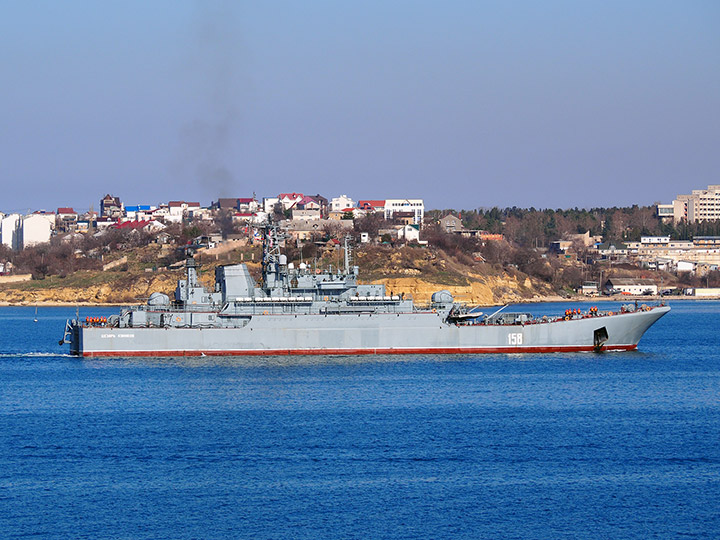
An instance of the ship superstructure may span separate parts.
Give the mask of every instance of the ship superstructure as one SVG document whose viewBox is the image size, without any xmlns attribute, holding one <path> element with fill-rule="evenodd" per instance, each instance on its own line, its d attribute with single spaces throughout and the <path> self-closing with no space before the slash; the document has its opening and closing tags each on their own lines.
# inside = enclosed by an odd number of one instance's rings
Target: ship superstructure
<svg viewBox="0 0 720 540">
<path fill-rule="evenodd" d="M 602 313 L 594 310 L 569 316 L 536 318 L 527 313 L 505 313 L 500 310 L 488 315 L 456 302 L 448 291 L 434 292 L 430 306 L 418 306 L 403 294 L 388 293 L 384 285 L 359 283 L 357 266 L 352 266 L 352 248 L 347 237 L 344 246 L 344 265 L 322 270 L 303 262 L 296 266 L 281 253 L 281 236 L 274 223 L 263 227 L 262 281 L 256 284 L 245 264 L 228 265 L 215 268 L 215 289 L 207 290 L 198 279 L 198 266 L 191 256 L 186 262 L 186 277 L 178 282 L 173 299 L 162 293 L 152 293 L 146 304 L 125 309 L 105 320 L 78 319 L 67 322 L 63 342 L 69 342 L 72 353 L 85 356 L 165 356 L 210 355 L 460 353 L 634 350 L 644 331 L 669 310 L 667 306 L 624 308 L 618 313 Z"/>
</svg>

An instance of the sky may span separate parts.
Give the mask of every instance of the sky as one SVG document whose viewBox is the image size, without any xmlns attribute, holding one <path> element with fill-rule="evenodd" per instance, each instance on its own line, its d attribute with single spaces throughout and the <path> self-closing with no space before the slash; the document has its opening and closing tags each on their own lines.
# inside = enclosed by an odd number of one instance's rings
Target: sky
<svg viewBox="0 0 720 540">
<path fill-rule="evenodd" d="M 423 198 L 427 208 L 529 207 L 554 208 L 647 205 L 720 182 L 720 1 L 422 1 L 305 1 L 139 0 L 78 1 L 0 0 L 0 211 L 54 210 L 58 207 L 96 208 L 106 192 L 118 196 L 127 205 L 186 200 L 208 204 L 219 197 L 268 197 L 294 191 L 331 198 L 345 193 L 356 199 Z"/>
</svg>

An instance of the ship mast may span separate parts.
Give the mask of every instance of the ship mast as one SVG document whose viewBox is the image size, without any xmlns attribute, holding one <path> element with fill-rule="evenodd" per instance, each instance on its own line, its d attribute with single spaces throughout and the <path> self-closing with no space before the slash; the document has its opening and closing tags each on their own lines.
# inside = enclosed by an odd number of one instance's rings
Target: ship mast
<svg viewBox="0 0 720 540">
<path fill-rule="evenodd" d="M 352 263 L 352 249 L 350 241 L 351 239 L 350 235 L 345 235 L 344 240 L 344 269 L 345 275 L 350 275 L 350 270 Z"/>
<path fill-rule="evenodd" d="M 264 231 L 263 238 L 262 275 L 263 273 L 263 279 L 267 273 L 275 270 L 275 265 L 279 264 L 281 254 L 280 249 L 280 245 L 277 225 L 269 221 L 262 226 Z"/>
<path fill-rule="evenodd" d="M 263 240 L 262 271 L 263 287 L 269 290 L 281 287 L 287 287 L 287 259 L 285 255 L 281 254 L 280 247 L 281 238 L 277 225 L 269 221 L 261 227 L 264 229 Z"/>
</svg>

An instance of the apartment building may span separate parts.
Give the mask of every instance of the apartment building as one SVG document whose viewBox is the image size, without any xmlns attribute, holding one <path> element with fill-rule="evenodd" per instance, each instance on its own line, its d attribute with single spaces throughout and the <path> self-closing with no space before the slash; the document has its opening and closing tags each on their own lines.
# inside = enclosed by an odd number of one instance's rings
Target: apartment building
<svg viewBox="0 0 720 540">
<path fill-rule="evenodd" d="M 627 249 L 629 257 L 646 266 L 652 267 L 661 261 L 669 264 L 669 268 L 676 267 L 679 271 L 681 262 L 691 263 L 695 265 L 699 264 L 720 265 L 720 237 L 702 236 L 695 237 L 692 241 L 684 240 L 673 240 L 666 236 L 658 237 L 642 237 L 640 242 L 627 242 Z"/>
<path fill-rule="evenodd" d="M 720 185 L 709 185 L 707 189 L 693 190 L 691 194 L 683 195 L 678 195 L 676 199 L 670 204 L 661 204 L 657 205 L 657 216 L 664 220 L 672 220 L 675 224 L 684 220 L 689 223 L 704 221 L 713 221 L 720 220 Z"/>
<path fill-rule="evenodd" d="M 0 222 L 0 236 L 2 244 L 13 250 L 19 249 L 20 244 L 19 233 L 19 229 L 22 216 L 19 214 L 8 214 Z"/>
<path fill-rule="evenodd" d="M 412 219 L 412 224 L 418 225 L 422 226 L 424 215 L 424 204 L 423 199 L 385 199 L 384 209 L 385 219 L 390 220 L 398 217 L 398 214 L 409 215 Z"/>
</svg>

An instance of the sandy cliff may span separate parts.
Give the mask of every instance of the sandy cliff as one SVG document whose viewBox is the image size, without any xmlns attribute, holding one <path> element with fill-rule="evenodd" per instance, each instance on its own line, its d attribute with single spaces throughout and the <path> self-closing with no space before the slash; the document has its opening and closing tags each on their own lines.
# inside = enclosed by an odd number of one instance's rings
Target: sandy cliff
<svg viewBox="0 0 720 540">
<path fill-rule="evenodd" d="M 124 275 L 108 282 L 83 286 L 63 286 L 62 280 L 58 280 L 50 286 L 34 287 L 15 285 L 0 288 L 0 304 L 10 305 L 45 304 L 132 304 L 144 302 L 151 293 L 158 291 L 172 294 L 179 276 L 174 274 L 145 274 L 138 276 Z M 544 284 L 532 283 L 528 277 L 522 281 L 508 275 L 494 276 L 467 275 L 468 285 L 448 285 L 431 281 L 418 277 L 390 277 L 374 280 L 373 283 L 382 283 L 395 294 L 404 293 L 413 297 L 417 303 L 428 303 L 433 292 L 444 289 L 449 290 L 458 301 L 484 305 L 538 299 L 552 293 Z M 207 282 L 211 274 L 206 272 L 203 281 Z"/>
<path fill-rule="evenodd" d="M 387 289 L 397 295 L 401 292 L 412 295 L 413 299 L 419 303 L 426 303 L 430 301 L 432 293 L 445 289 L 451 292 L 457 301 L 464 302 L 475 305 L 488 305 L 531 300 L 539 300 L 544 297 L 552 294 L 548 287 L 534 283 L 528 278 L 521 282 L 515 278 L 507 275 L 497 276 L 477 276 L 469 275 L 467 285 L 444 285 L 412 277 L 398 277 L 381 279 L 373 282 L 385 284 Z"/>
<path fill-rule="evenodd" d="M 133 304 L 144 301 L 152 292 L 159 291 L 168 293 L 173 291 L 177 280 L 177 276 L 166 274 L 155 274 L 134 277 L 130 279 L 110 280 L 109 282 L 84 286 L 63 286 L 59 279 L 56 285 L 43 287 L 3 287 L 0 291 L 0 303 L 14 305 L 35 304 Z"/>
</svg>

